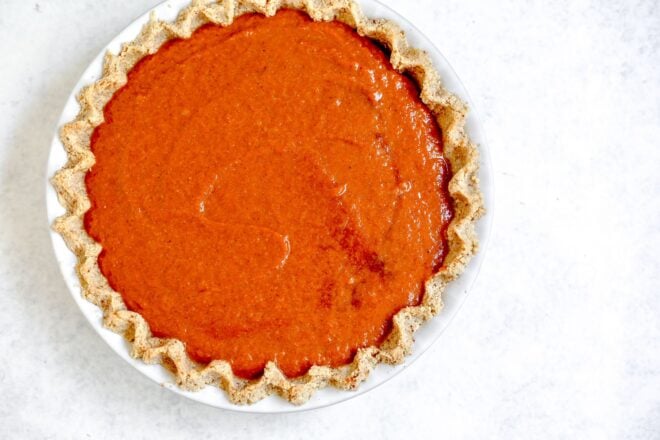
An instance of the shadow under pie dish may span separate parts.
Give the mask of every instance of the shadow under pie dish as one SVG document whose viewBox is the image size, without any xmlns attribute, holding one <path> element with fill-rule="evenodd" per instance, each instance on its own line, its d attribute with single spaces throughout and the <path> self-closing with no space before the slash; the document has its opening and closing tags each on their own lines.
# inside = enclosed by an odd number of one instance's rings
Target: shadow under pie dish
<svg viewBox="0 0 660 440">
<path fill-rule="evenodd" d="M 395 23 L 364 18 L 353 1 L 300 3 L 197 2 L 182 11 L 174 25 L 152 20 L 134 42 L 125 45 L 118 55 L 107 55 L 102 78 L 80 94 L 81 113 L 60 132 L 70 160 L 52 181 L 67 212 L 54 226 L 78 257 L 78 271 L 85 297 L 103 308 L 105 325 L 128 337 L 135 357 L 172 369 L 181 388 L 192 390 L 217 383 L 234 403 L 252 403 L 274 392 L 294 403 L 304 403 L 318 387 L 356 388 L 378 362 L 399 363 L 411 349 L 414 329 L 440 311 L 443 287 L 459 275 L 476 249 L 474 222 L 482 213 L 477 177 L 477 152 L 464 133 L 465 105 L 443 88 L 425 53 L 409 48 Z"/>
</svg>

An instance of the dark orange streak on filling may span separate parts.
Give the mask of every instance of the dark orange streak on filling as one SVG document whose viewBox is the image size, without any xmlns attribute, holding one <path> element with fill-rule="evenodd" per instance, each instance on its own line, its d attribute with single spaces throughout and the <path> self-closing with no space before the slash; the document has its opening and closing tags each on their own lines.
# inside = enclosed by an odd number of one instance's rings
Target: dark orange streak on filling
<svg viewBox="0 0 660 440">
<path fill-rule="evenodd" d="M 102 271 L 130 308 L 144 316 L 156 336 L 182 339 L 191 357 L 199 362 L 228 359 L 237 375 L 250 379 L 261 374 L 267 361 L 275 361 L 288 376 L 302 375 L 312 364 L 338 366 L 350 361 L 358 348 L 381 343 L 391 328 L 391 317 L 403 307 L 420 303 L 426 281 L 441 265 L 446 252 L 446 228 L 453 214 L 446 186 L 451 172 L 442 154 L 441 134 L 433 116 L 420 100 L 415 84 L 393 69 L 380 47 L 342 23 L 316 23 L 300 12 L 282 11 L 272 18 L 246 14 L 227 27 L 204 25 L 190 39 L 169 41 L 156 54 L 142 59 L 129 74 L 127 83 L 105 107 L 105 122 L 94 131 L 91 146 L 97 161 L 85 180 L 92 205 L 85 218 L 86 231 L 104 247 L 99 262 Z"/>
</svg>

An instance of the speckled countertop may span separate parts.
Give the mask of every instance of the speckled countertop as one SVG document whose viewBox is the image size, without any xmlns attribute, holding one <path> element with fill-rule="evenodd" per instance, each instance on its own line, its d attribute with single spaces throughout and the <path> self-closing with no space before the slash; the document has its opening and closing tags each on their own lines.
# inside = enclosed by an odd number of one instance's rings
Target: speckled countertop
<svg viewBox="0 0 660 440">
<path fill-rule="evenodd" d="M 660 439 L 660 90 L 660 5 L 654 0 L 630 2 L 606 1 L 385 1 L 430 36 L 453 65 L 475 101 L 490 141 L 496 185 L 496 215 L 492 240 L 481 274 L 462 310 L 437 344 L 403 374 L 368 394 L 330 408 L 292 415 L 240 415 L 193 403 L 151 383 L 112 352 L 84 320 L 65 287 L 53 257 L 45 223 L 44 172 L 51 137 L 64 102 L 85 66 L 117 32 L 158 0 L 56 1 L 3 0 L 0 6 L 0 340 L 0 438 L 288 438 L 362 438 L 369 434 L 384 438 L 605 438 Z"/>
</svg>

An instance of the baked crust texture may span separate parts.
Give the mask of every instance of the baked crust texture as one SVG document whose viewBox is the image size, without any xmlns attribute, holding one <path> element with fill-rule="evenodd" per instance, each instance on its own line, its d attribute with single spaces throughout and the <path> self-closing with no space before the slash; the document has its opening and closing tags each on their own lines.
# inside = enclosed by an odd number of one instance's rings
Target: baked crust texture
<svg viewBox="0 0 660 440">
<path fill-rule="evenodd" d="M 102 309 L 104 326 L 123 335 L 130 344 L 132 356 L 150 364 L 160 363 L 173 373 L 179 387 L 186 390 L 198 390 L 209 384 L 224 390 L 234 404 L 252 404 L 271 394 L 276 394 L 294 404 L 304 404 L 319 388 L 330 386 L 346 390 L 356 389 L 368 376 L 378 363 L 398 364 L 413 350 L 414 334 L 420 325 L 440 312 L 443 306 L 441 295 L 445 286 L 460 275 L 479 247 L 474 224 L 484 212 L 478 177 L 478 150 L 465 133 L 466 104 L 443 87 L 427 53 L 409 46 L 402 30 L 392 21 L 366 18 L 354 0 L 193 0 L 172 23 L 157 20 L 154 13 L 135 40 L 124 44 L 118 54 L 108 52 L 105 56 L 102 76 L 98 81 L 82 89 L 78 97 L 80 110 L 76 118 L 61 128 L 60 137 L 68 156 L 68 162 L 53 176 L 51 181 L 66 212 L 54 222 L 53 226 L 77 257 L 77 271 L 85 298 Z M 104 121 L 103 109 L 116 91 L 127 82 L 127 73 L 142 58 L 157 51 L 164 42 L 177 38 L 189 38 L 194 30 L 207 23 L 225 26 L 242 14 L 254 12 L 272 16 L 279 8 L 291 8 L 304 11 L 315 21 L 340 21 L 356 29 L 359 34 L 380 42 L 390 51 L 390 61 L 397 70 L 411 75 L 419 86 L 421 99 L 432 111 L 442 130 L 445 157 L 450 161 L 453 175 L 449 183 L 449 191 L 454 203 L 455 215 L 447 230 L 449 250 L 441 269 L 426 282 L 426 290 L 421 305 L 404 308 L 394 315 L 392 331 L 381 345 L 359 349 L 352 363 L 340 367 L 314 366 L 303 376 L 290 378 L 283 374 L 273 361 L 267 364 L 263 375 L 255 380 L 245 380 L 234 375 L 230 363 L 217 359 L 205 365 L 194 362 L 187 354 L 183 342 L 177 339 L 154 337 L 145 319 L 138 313 L 128 310 L 120 294 L 112 289 L 100 270 L 97 259 L 102 247 L 86 233 L 82 218 L 91 205 L 85 187 L 85 175 L 96 162 L 89 143 L 93 130 Z"/>
</svg>

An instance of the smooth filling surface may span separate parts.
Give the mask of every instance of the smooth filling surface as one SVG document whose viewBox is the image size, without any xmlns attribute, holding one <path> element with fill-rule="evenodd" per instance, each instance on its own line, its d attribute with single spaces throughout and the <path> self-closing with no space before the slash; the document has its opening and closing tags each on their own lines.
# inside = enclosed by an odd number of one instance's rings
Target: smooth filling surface
<svg viewBox="0 0 660 440">
<path fill-rule="evenodd" d="M 403 307 L 421 302 L 425 281 L 440 268 L 447 250 L 446 229 L 454 213 L 447 190 L 450 168 L 442 153 L 441 133 L 433 116 L 420 100 L 414 82 L 393 69 L 387 57 L 377 45 L 340 22 L 314 22 L 302 13 L 284 10 L 269 18 L 254 14 L 241 16 L 230 26 L 203 25 L 190 39 L 169 41 L 155 54 L 142 59 L 129 73 L 127 84 L 116 93 L 104 109 L 105 121 L 95 131 L 90 144 L 97 161 L 85 180 L 92 207 L 85 216 L 86 231 L 104 247 L 98 261 L 103 273 L 131 310 L 141 313 L 156 336 L 182 339 L 190 356 L 197 361 L 228 360 L 236 374 L 249 379 L 261 375 L 266 362 L 273 361 L 291 378 L 305 373 L 312 364 L 338 366 L 350 362 L 358 348 L 380 344 L 391 330 L 391 317 Z"/>
</svg>

